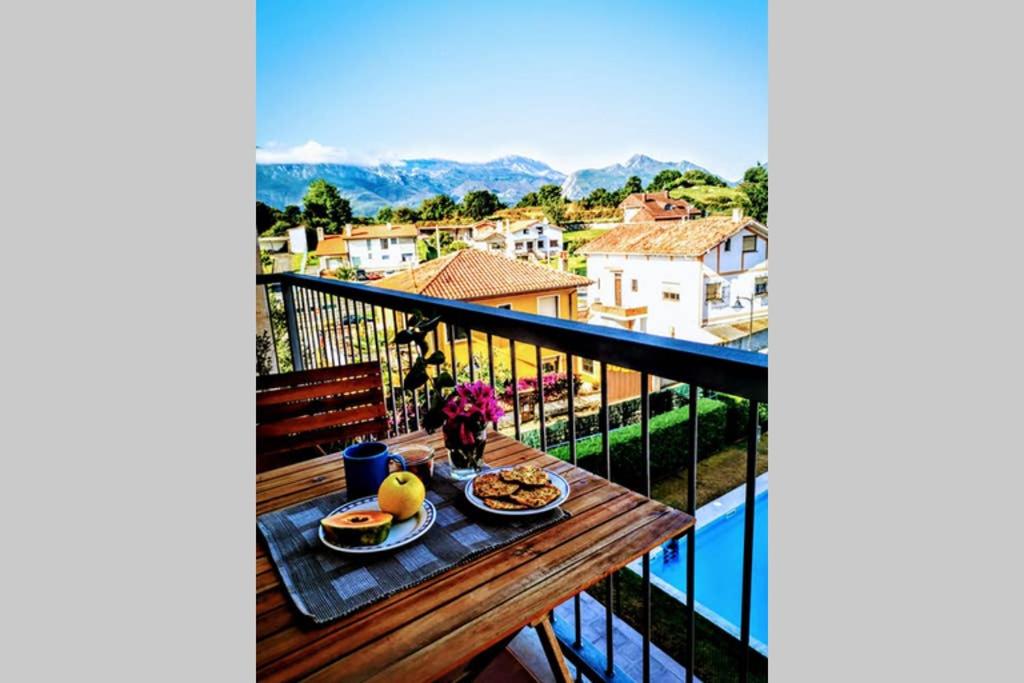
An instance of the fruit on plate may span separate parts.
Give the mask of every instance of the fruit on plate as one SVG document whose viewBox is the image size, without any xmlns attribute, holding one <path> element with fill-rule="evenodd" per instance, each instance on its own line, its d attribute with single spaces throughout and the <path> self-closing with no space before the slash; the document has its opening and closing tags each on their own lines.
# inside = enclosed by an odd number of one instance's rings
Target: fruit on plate
<svg viewBox="0 0 1024 683">
<path fill-rule="evenodd" d="M 361 545 L 375 545 L 383 542 L 387 537 L 390 531 L 393 518 L 392 514 L 385 512 L 369 510 L 356 510 L 333 515 L 321 520 L 321 526 L 327 540 L 333 543 L 346 546 Z"/>
<path fill-rule="evenodd" d="M 419 511 L 426 497 L 425 487 L 420 479 L 412 472 L 402 471 L 392 473 L 385 478 L 378 490 L 378 505 L 382 511 L 392 514 L 398 522 L 410 518 Z"/>
</svg>

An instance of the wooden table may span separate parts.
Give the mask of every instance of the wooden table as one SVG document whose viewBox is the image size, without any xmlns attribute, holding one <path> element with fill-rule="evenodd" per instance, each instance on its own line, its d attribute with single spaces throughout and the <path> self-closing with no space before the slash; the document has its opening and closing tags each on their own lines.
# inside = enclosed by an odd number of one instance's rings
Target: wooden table
<svg viewBox="0 0 1024 683">
<path fill-rule="evenodd" d="M 429 681 L 480 662 L 504 646 L 524 626 L 535 625 L 549 655 L 562 661 L 546 618 L 553 608 L 664 542 L 685 533 L 695 522 L 690 516 L 494 432 L 489 437 L 485 460 L 492 465 L 532 463 L 563 475 L 571 484 L 571 495 L 563 506 L 573 517 L 329 624 L 316 626 L 294 609 L 257 531 L 256 569 L 257 637 L 257 669 L 260 680 L 377 681 Z M 258 474 L 257 478 L 257 515 L 345 488 L 345 479 L 340 453 Z M 443 453 L 440 434 L 417 433 L 392 439 L 388 443 L 428 443 Z"/>
</svg>

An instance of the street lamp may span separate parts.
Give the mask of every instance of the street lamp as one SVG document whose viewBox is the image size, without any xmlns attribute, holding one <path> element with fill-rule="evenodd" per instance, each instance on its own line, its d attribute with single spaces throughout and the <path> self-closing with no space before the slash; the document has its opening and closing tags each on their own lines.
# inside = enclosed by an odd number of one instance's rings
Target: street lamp
<svg viewBox="0 0 1024 683">
<path fill-rule="evenodd" d="M 737 296 L 734 306 L 733 305 L 734 310 L 742 310 L 743 306 L 740 300 L 745 300 L 749 302 L 750 306 L 750 321 L 748 331 L 749 331 L 748 342 L 748 350 L 753 351 L 752 347 L 754 304 L 754 298 L 752 297 Z"/>
</svg>

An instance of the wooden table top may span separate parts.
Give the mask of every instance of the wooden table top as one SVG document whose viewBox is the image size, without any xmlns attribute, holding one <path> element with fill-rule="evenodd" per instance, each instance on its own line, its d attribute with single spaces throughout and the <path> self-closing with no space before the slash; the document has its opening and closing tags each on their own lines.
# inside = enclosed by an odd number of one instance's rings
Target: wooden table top
<svg viewBox="0 0 1024 683">
<path fill-rule="evenodd" d="M 562 507 L 572 513 L 572 517 L 329 624 L 317 626 L 297 612 L 283 587 L 258 531 L 256 553 L 257 669 L 260 680 L 379 681 L 408 681 L 435 680 L 528 625 L 535 622 L 561 603 L 664 542 L 687 531 L 695 522 L 690 516 L 497 433 L 490 434 L 485 459 L 490 466 L 532 463 L 563 475 L 571 484 L 571 495 Z M 345 477 L 339 453 L 257 475 L 257 515 L 345 488 Z M 443 454 L 440 434 L 427 435 L 421 432 L 388 440 L 388 444 L 427 442 Z"/>
</svg>

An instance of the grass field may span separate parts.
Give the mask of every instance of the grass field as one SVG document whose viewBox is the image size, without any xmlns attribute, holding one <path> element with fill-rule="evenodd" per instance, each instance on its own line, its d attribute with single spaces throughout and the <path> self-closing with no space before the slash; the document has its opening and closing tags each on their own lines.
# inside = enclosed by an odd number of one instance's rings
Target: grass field
<svg viewBox="0 0 1024 683">
<path fill-rule="evenodd" d="M 698 186 L 689 188 L 676 188 L 670 191 L 670 197 L 685 199 L 690 202 L 710 213 L 728 213 L 733 206 L 740 206 L 744 208 L 749 208 L 749 200 L 744 192 L 735 188 L 711 186 Z"/>
</svg>

